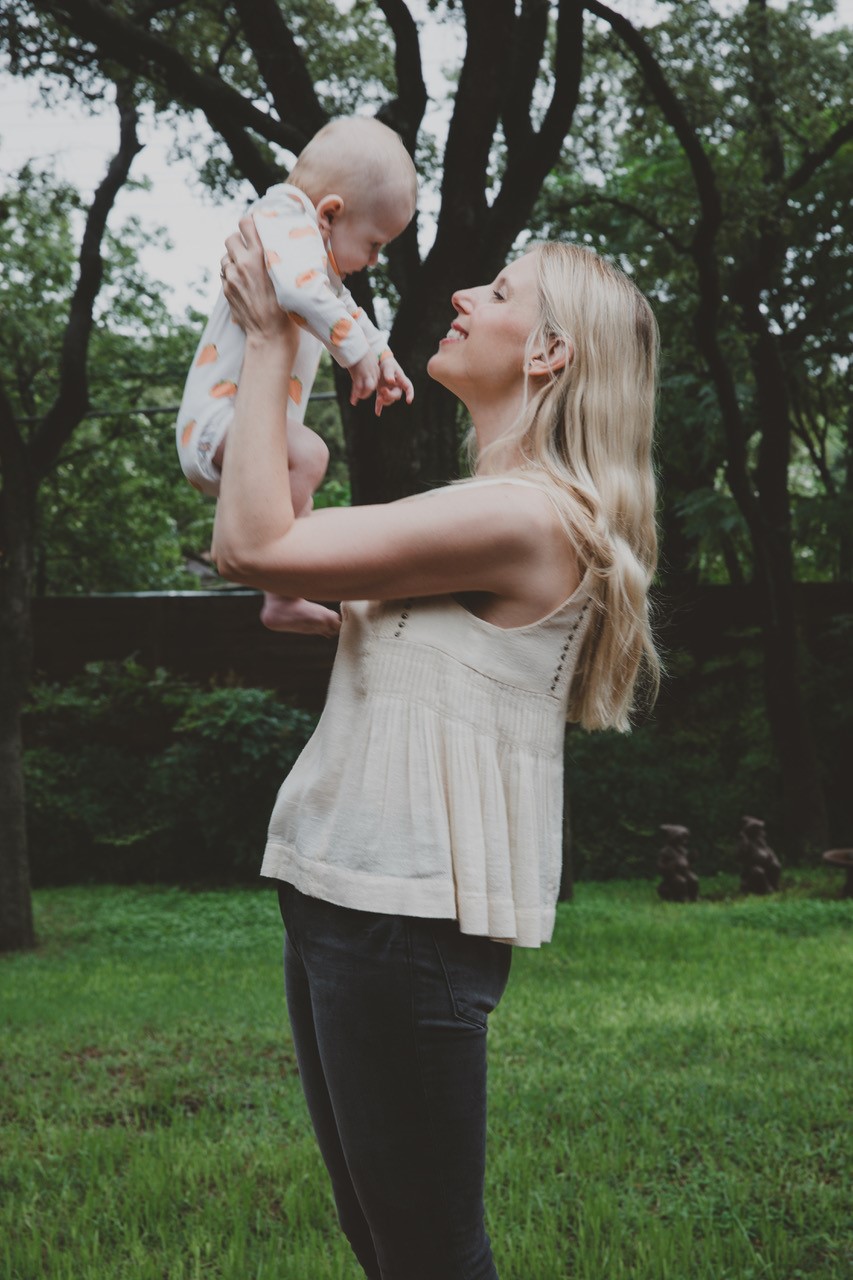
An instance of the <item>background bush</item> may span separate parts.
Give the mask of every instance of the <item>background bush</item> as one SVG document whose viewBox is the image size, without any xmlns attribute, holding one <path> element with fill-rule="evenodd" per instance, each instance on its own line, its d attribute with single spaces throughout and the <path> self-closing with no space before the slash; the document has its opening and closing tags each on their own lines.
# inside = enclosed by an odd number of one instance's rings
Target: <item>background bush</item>
<svg viewBox="0 0 853 1280">
<path fill-rule="evenodd" d="M 87 880 L 173 882 L 249 879 L 257 876 L 268 821 L 277 789 L 313 730 L 317 716 L 288 706 L 266 690 L 229 687 L 201 689 L 160 669 L 151 673 L 133 661 L 90 664 L 82 675 L 62 685 L 35 685 L 24 719 L 26 785 L 32 875 L 35 885 L 73 883 Z"/>
<path fill-rule="evenodd" d="M 256 878 L 275 792 L 316 724 L 316 716 L 291 707 L 269 691 L 236 687 L 202 688 L 160 670 L 151 672 L 132 662 L 94 664 L 65 685 L 36 684 L 25 717 L 26 777 L 33 878 L 37 885 L 95 881 L 205 882 Z M 668 674 L 654 715 L 630 734 L 568 732 L 566 756 L 574 871 L 578 878 L 601 879 L 655 875 L 661 822 L 681 823 L 691 830 L 697 870 L 703 875 L 735 870 L 736 833 L 744 812 L 766 820 L 769 840 L 787 865 L 792 860 L 781 816 L 780 785 L 764 709 L 758 636 L 748 632 L 727 635 L 717 656 L 701 658 L 681 650 L 667 655 Z M 840 618 L 804 656 L 809 702 L 818 741 L 830 809 L 830 839 L 835 844 L 853 844 L 853 790 L 849 785 L 849 726 L 853 718 L 853 674 L 849 661 L 850 619 Z"/>
<path fill-rule="evenodd" d="M 742 814 L 752 814 L 766 821 L 769 842 L 786 864 L 794 861 L 782 815 L 781 783 L 766 717 L 759 637 L 753 630 L 728 635 L 720 655 L 701 658 L 682 650 L 666 654 L 667 675 L 653 716 L 630 733 L 586 733 L 573 727 L 567 736 L 566 761 L 575 875 L 580 878 L 602 879 L 655 875 L 661 823 L 679 823 L 691 829 L 695 866 L 701 875 L 736 870 L 736 836 Z M 802 654 L 807 703 L 815 732 L 827 797 L 830 843 L 853 845 L 853 790 L 850 786 L 850 726 L 853 721 L 853 672 L 849 659 L 852 620 L 843 616 Z"/>
</svg>

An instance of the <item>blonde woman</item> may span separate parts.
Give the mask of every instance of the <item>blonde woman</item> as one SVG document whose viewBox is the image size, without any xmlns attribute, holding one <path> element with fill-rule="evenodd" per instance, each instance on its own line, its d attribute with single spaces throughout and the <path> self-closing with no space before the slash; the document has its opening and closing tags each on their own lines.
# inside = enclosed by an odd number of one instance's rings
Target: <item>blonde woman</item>
<svg viewBox="0 0 853 1280">
<path fill-rule="evenodd" d="M 221 571 L 233 580 L 284 595 L 342 600 L 343 626 L 327 703 L 317 731 L 278 793 L 262 873 L 280 881 L 288 1006 L 305 1094 L 344 1230 L 370 1280 L 492 1280 L 497 1275 L 483 1221 L 487 1018 L 504 992 L 513 945 L 537 947 L 551 937 L 560 872 L 563 731 L 567 717 L 589 728 L 627 728 L 638 678 L 656 681 L 657 662 L 649 628 L 647 596 L 656 554 L 651 456 L 657 328 L 647 303 L 627 277 L 593 253 L 563 244 L 542 245 L 505 267 L 495 282 L 453 294 L 454 317 L 428 372 L 465 402 L 475 427 L 477 466 L 474 480 L 389 505 L 323 511 L 295 521 L 289 490 L 284 420 L 293 332 L 275 302 L 251 219 L 227 243 L 226 296 L 247 337 L 243 377 L 216 517 L 213 551 Z"/>
</svg>

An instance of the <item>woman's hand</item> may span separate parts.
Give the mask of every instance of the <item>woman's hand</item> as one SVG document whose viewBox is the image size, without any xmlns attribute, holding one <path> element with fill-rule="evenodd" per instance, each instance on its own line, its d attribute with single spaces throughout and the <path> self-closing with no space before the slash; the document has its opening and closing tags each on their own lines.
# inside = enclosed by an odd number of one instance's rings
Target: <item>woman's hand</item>
<svg viewBox="0 0 853 1280">
<path fill-rule="evenodd" d="M 232 318 L 246 333 L 247 341 L 257 340 L 263 342 L 288 336 L 294 344 L 298 339 L 296 327 L 289 315 L 279 305 L 267 268 L 263 246 L 252 217 L 248 215 L 239 221 L 239 230 L 226 239 L 226 256 L 222 259 L 221 274 L 224 295 L 231 309 Z"/>
</svg>

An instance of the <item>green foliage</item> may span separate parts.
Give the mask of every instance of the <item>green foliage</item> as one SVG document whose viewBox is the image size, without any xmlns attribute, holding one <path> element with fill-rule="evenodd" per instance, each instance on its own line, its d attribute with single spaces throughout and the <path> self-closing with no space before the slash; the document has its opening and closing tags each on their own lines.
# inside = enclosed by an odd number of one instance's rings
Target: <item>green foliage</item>
<svg viewBox="0 0 853 1280">
<path fill-rule="evenodd" d="M 755 266 L 757 236 L 770 216 L 783 244 L 762 302 L 784 371 L 797 439 L 789 471 L 796 576 L 804 581 L 849 576 L 850 551 L 843 570 L 838 544 L 849 539 L 853 485 L 850 406 L 853 370 L 848 358 L 853 282 L 853 224 L 849 194 L 853 173 L 853 143 L 831 151 L 810 177 L 795 181 L 801 165 L 820 153 L 848 116 L 853 87 L 849 27 L 818 22 L 833 6 L 806 2 L 773 6 L 712 4 L 707 0 L 687 0 L 652 12 L 644 35 L 708 157 L 724 207 L 718 242 L 722 297 L 721 343 L 748 431 L 749 469 L 760 486 L 759 444 L 784 426 L 766 415 L 758 395 L 752 359 L 756 338 L 738 305 L 740 277 Z M 534 223 L 537 231 L 582 241 L 622 262 L 653 302 L 661 325 L 663 353 L 658 442 L 663 497 L 664 574 L 713 582 L 750 577 L 752 551 L 744 520 L 734 509 L 726 478 L 728 447 L 708 369 L 696 350 L 693 322 L 698 297 L 695 267 L 687 251 L 700 212 L 688 161 L 633 58 L 627 58 L 606 23 L 589 23 L 581 101 L 564 159 L 545 184 Z M 784 176 L 772 184 L 766 176 L 771 130 L 777 135 Z M 759 9 L 768 21 L 768 40 L 753 26 Z M 757 87 L 764 58 L 769 79 L 765 93 Z"/>
<path fill-rule="evenodd" d="M 275 792 L 313 729 L 315 717 L 281 703 L 268 691 L 239 688 L 200 689 L 161 670 L 151 673 L 131 662 L 91 664 L 84 674 L 63 686 L 36 685 L 24 716 L 25 762 L 31 859 L 34 883 L 66 883 L 96 879 L 116 882 L 232 879 L 256 875 Z"/>
<path fill-rule="evenodd" d="M 352 13 L 330 0 L 289 0 L 286 21 L 302 53 L 318 99 L 330 116 L 374 110 L 391 96 L 394 79 L 393 51 L 388 27 L 374 5 L 357 2 Z M 169 45 L 195 73 L 220 80 L 262 110 L 276 115 L 276 106 L 240 26 L 212 0 L 153 7 L 147 15 L 123 0 L 110 7 Z M 89 44 L 70 35 L 50 12 L 25 0 L 9 0 L 0 14 L 0 42 L 14 75 L 36 79 L 46 100 L 58 106 L 69 96 L 99 107 L 111 74 L 121 74 L 111 61 L 92 58 Z M 174 82 L 167 87 L 156 74 L 149 80 L 135 78 L 135 91 L 140 101 L 149 102 L 160 117 L 176 126 L 172 153 L 189 158 L 201 184 L 221 195 L 246 194 L 245 183 L 225 142 L 198 115 L 174 99 Z M 271 167 L 290 168 L 287 153 L 259 137 L 254 142 Z"/>
<path fill-rule="evenodd" d="M 744 813 L 757 815 L 768 823 L 768 839 L 786 864 L 790 861 L 789 834 L 782 820 L 784 810 L 780 776 L 764 707 L 760 641 L 755 632 L 727 635 L 716 657 L 697 658 L 681 650 L 666 655 L 667 674 L 659 703 L 650 719 L 627 734 L 568 731 L 566 751 L 574 866 L 579 879 L 655 875 L 662 822 L 688 826 L 697 866 L 702 875 L 735 870 L 736 834 Z M 815 728 L 821 774 L 829 810 L 830 840 L 846 844 L 853 829 L 853 800 L 849 786 L 849 728 L 853 715 L 853 673 L 849 659 L 851 620 L 843 616 L 818 635 L 812 634 L 802 654 L 807 698 Z"/>
<path fill-rule="evenodd" d="M 540 952 L 516 951 L 508 990 L 490 1022 L 487 1220 L 500 1275 L 521 1280 L 849 1280 L 853 1251 L 850 1215 L 849 1021 L 841 978 L 853 959 L 853 903 L 836 901 L 830 873 L 818 868 L 785 881 L 791 887 L 776 899 L 706 901 L 687 907 L 660 904 L 648 883 L 580 885 L 574 903 L 560 905 L 555 940 Z M 34 902 L 41 949 L 3 959 L 0 1121 L 0 1275 L 18 1280 L 355 1280 L 359 1269 L 336 1223 L 332 1198 L 305 1107 L 281 990 L 281 928 L 274 891 L 185 892 L 173 888 L 100 888 L 39 890 Z"/>
<path fill-rule="evenodd" d="M 36 546 L 36 593 L 191 588 L 196 582 L 184 569 L 185 553 L 208 548 L 212 511 L 184 481 L 175 456 L 173 415 L 197 337 L 197 317 L 180 322 L 169 313 L 167 286 L 148 278 L 139 266 L 139 255 L 151 239 L 132 218 L 114 233 L 107 233 L 103 247 L 104 283 L 98 300 L 90 348 L 89 397 L 98 415 L 84 420 L 39 489 Z M 57 391 L 60 350 L 77 273 L 75 254 L 81 199 L 73 188 L 31 165 L 25 165 L 0 194 L 0 257 L 5 265 L 0 281 L 0 368 L 6 389 L 26 437 L 51 404 Z"/>
</svg>

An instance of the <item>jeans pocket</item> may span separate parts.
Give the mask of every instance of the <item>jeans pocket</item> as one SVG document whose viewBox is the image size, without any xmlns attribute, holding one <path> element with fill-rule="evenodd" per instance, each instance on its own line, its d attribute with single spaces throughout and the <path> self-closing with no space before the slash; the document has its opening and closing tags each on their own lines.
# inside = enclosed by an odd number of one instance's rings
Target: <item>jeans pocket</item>
<svg viewBox="0 0 853 1280">
<path fill-rule="evenodd" d="M 441 966 L 456 1018 L 480 1029 L 486 1029 L 488 1016 L 498 1004 L 508 981 L 513 949 L 507 944 L 495 942 L 486 937 L 462 934 L 455 921 L 433 921 L 430 929 L 435 950 Z"/>
</svg>

